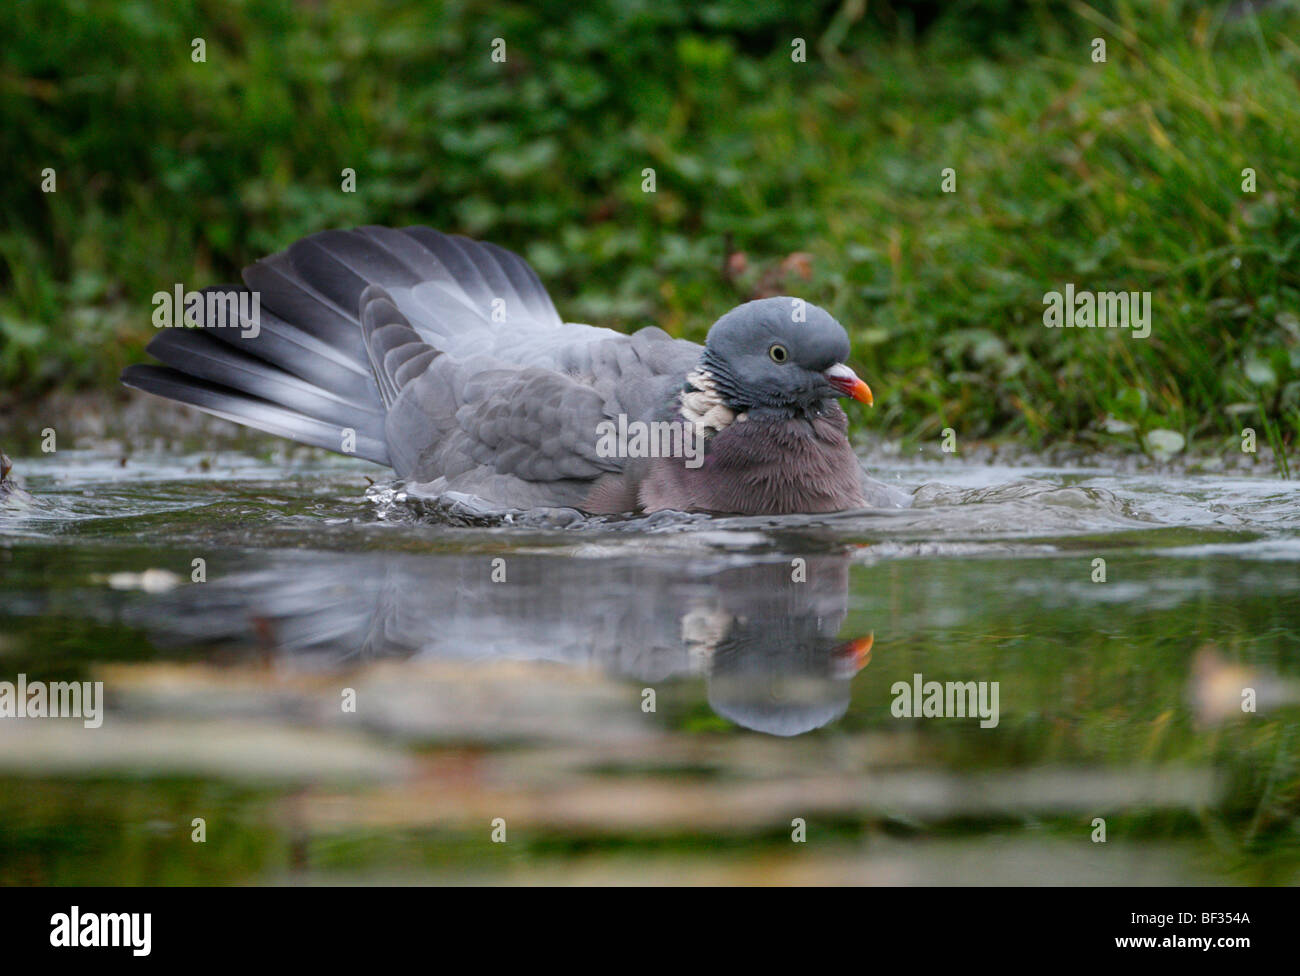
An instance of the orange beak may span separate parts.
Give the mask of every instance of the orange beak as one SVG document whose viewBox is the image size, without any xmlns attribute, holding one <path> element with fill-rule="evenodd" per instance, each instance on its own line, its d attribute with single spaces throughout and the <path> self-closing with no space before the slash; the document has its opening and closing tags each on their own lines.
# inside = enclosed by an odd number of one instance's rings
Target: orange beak
<svg viewBox="0 0 1300 976">
<path fill-rule="evenodd" d="M 865 637 L 854 639 L 839 645 L 836 649 L 837 654 L 850 664 L 853 673 L 855 674 L 862 670 L 871 660 L 871 651 L 874 641 L 874 632 Z"/>
<path fill-rule="evenodd" d="M 825 371 L 824 375 L 830 384 L 838 391 L 841 396 L 847 396 L 869 405 L 873 405 L 873 394 L 867 384 L 863 381 L 847 366 L 843 364 L 835 364 Z"/>
</svg>

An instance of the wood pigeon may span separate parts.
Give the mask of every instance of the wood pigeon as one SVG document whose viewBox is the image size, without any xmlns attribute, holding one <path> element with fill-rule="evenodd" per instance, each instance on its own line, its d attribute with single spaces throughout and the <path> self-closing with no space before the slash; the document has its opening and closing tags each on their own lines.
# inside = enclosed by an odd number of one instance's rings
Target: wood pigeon
<svg viewBox="0 0 1300 976">
<path fill-rule="evenodd" d="M 511 508 L 569 507 L 596 514 L 673 510 L 752 515 L 828 512 L 906 504 L 898 492 L 866 476 L 849 443 L 842 396 L 871 404 L 871 390 L 845 364 L 851 347 L 844 328 L 824 310 L 792 297 L 767 298 L 735 307 L 713 323 L 703 347 L 649 326 L 631 334 L 562 320 L 532 267 L 508 249 L 420 227 L 367 227 L 319 232 L 243 269 L 244 286 L 219 286 L 184 296 L 186 319 L 158 332 L 147 350 L 165 365 L 132 365 L 121 376 L 125 384 L 273 434 L 391 466 L 399 477 L 435 492 L 460 492 Z"/>
</svg>

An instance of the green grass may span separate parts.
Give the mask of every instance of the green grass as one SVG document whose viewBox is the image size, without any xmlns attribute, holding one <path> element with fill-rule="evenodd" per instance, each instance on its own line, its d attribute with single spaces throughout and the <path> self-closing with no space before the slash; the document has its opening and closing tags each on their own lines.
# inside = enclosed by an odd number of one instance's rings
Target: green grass
<svg viewBox="0 0 1300 976">
<path fill-rule="evenodd" d="M 697 340 L 727 307 L 764 291 L 797 293 L 830 309 L 852 332 L 856 362 L 877 392 L 877 409 L 860 421 L 876 433 L 928 440 L 950 425 L 965 439 L 1007 435 L 1040 446 L 1063 440 L 1142 446 L 1149 430 L 1171 430 L 1209 450 L 1238 450 L 1244 426 L 1256 429 L 1260 446 L 1293 447 L 1300 430 L 1300 181 L 1294 148 L 1300 140 L 1300 13 L 1293 2 L 1244 19 L 1224 19 L 1222 5 L 1174 2 L 948 4 L 875 4 L 858 20 L 840 3 L 530 5 L 359 1 L 339 8 L 271 0 L 237 3 L 16 2 L 0 11 L 0 143 L 11 174 L 0 191 L 0 402 L 69 387 L 111 388 L 151 335 L 149 296 L 180 281 L 194 287 L 236 277 L 240 266 L 318 229 L 367 223 L 425 223 L 510 245 L 535 263 L 565 316 L 629 329 L 652 323 Z M 1153 332 L 1143 341 L 1117 331 L 1056 331 L 1042 327 L 1043 294 L 1072 282 L 1078 289 L 1151 291 Z M 790 60 L 792 37 L 807 39 L 808 63 Z M 44 167 L 57 170 L 58 193 L 39 192 Z M 357 193 L 340 192 L 342 168 L 357 170 Z M 191 62 L 191 38 L 207 40 L 207 63 Z M 492 38 L 507 40 L 507 63 L 490 61 Z M 1091 61 L 1091 38 L 1107 40 L 1107 63 Z M 657 193 L 641 192 L 643 168 L 656 169 Z M 956 193 L 940 192 L 943 168 L 956 170 Z M 1242 192 L 1242 169 L 1255 169 L 1257 191 Z"/>
</svg>

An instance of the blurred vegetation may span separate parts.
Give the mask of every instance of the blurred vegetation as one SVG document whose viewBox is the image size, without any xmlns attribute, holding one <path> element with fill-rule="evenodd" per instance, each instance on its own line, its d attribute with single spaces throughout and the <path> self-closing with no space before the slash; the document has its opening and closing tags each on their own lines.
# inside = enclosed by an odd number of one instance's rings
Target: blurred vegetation
<svg viewBox="0 0 1300 976">
<path fill-rule="evenodd" d="M 761 293 L 794 292 L 826 306 L 848 326 L 879 406 L 864 422 L 898 437 L 927 438 L 952 425 L 964 438 L 1007 434 L 1038 444 L 1064 437 L 1149 447 L 1152 430 L 1234 449 L 1246 425 L 1277 446 L 1300 435 L 1300 210 L 1294 148 L 1300 135 L 1300 13 L 1292 2 L 1243 15 L 1225 5 L 1153 0 L 1089 4 L 1015 0 L 973 3 L 634 0 L 588 3 L 381 2 L 17 0 L 0 7 L 0 146 L 11 176 L 0 187 L 0 404 L 65 387 L 114 388 L 119 367 L 142 356 L 154 291 L 236 278 L 239 267 L 320 228 L 421 222 L 512 246 L 535 264 L 566 317 L 632 329 L 652 322 L 697 340 L 728 306 Z M 1043 295 L 1070 282 L 1085 290 L 1151 290 L 1151 338 L 1111 330 L 1057 331 L 1042 327 Z M 40 192 L 44 168 L 56 169 L 57 193 Z M 340 192 L 343 168 L 356 169 L 356 193 Z M 643 168 L 656 169 L 657 193 L 642 193 Z M 793 38 L 807 40 L 807 63 L 791 60 Z M 1094 37 L 1107 41 L 1107 63 L 1091 61 Z M 956 170 L 956 193 L 940 192 L 944 168 Z M 190 59 L 195 37 L 206 40 L 206 63 Z M 1242 192 L 1242 169 L 1256 171 L 1257 191 Z M 506 63 L 489 57 L 496 37 L 506 40 Z"/>
</svg>

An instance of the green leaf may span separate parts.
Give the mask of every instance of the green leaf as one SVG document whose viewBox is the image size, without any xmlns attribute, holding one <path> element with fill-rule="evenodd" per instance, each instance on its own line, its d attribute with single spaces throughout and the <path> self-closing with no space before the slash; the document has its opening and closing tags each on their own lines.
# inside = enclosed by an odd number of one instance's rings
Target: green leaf
<svg viewBox="0 0 1300 976">
<path fill-rule="evenodd" d="M 1182 434 L 1172 430 L 1164 429 L 1156 429 L 1149 432 L 1146 436 L 1145 441 L 1147 449 L 1157 458 L 1165 459 L 1182 451 L 1185 445 L 1185 439 Z"/>
</svg>

